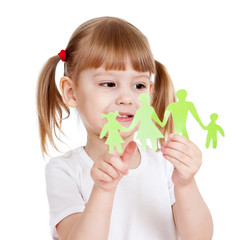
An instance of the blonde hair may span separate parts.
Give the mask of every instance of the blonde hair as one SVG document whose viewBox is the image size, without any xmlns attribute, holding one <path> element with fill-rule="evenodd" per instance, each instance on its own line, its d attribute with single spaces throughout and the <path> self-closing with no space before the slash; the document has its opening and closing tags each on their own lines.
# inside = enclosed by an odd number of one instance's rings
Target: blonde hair
<svg viewBox="0 0 236 240">
<path fill-rule="evenodd" d="M 164 66 L 160 63 L 154 60 L 148 41 L 144 35 L 135 27 L 126 21 L 118 18 L 110 17 L 100 17 L 88 21 L 79 26 L 72 35 L 66 48 L 66 61 L 64 65 L 64 75 L 70 77 L 77 87 L 79 73 L 84 70 L 90 68 L 99 68 L 102 64 L 108 70 L 125 70 L 128 56 L 134 69 L 139 72 L 149 72 L 155 74 L 155 79 L 152 94 L 151 102 L 161 120 L 163 120 L 165 109 L 169 103 L 175 101 L 174 89 L 170 78 Z M 47 138 L 53 147 L 58 151 L 53 137 L 53 133 L 60 140 L 56 132 L 58 130 L 63 133 L 61 127 L 62 120 L 70 116 L 70 109 L 64 103 L 56 85 L 55 78 L 56 67 L 61 58 L 57 55 L 52 57 L 47 61 L 42 70 L 38 80 L 37 91 L 37 102 L 39 129 L 42 153 L 48 154 L 47 147 Z M 165 136 L 167 134 L 173 130 L 173 122 L 169 120 L 165 127 L 160 129 Z M 63 111 L 67 112 L 67 116 L 63 118 Z M 163 139 L 158 143 L 163 144 Z"/>
</svg>

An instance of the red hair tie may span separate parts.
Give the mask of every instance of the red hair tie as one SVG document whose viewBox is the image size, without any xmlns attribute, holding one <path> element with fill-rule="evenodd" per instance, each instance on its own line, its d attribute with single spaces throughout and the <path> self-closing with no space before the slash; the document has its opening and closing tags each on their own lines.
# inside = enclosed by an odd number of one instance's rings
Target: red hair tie
<svg viewBox="0 0 236 240">
<path fill-rule="evenodd" d="M 58 52 L 58 54 L 63 62 L 67 61 L 66 60 L 66 51 L 65 50 L 61 50 L 59 54 Z"/>
</svg>

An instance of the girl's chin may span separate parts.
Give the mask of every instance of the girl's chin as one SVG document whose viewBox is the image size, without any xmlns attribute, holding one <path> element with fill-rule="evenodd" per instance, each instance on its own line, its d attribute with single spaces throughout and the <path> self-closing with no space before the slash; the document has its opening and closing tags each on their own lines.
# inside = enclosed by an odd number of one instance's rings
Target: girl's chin
<svg viewBox="0 0 236 240">
<path fill-rule="evenodd" d="M 129 133 L 120 133 L 120 135 L 124 141 L 130 141 L 134 139 L 134 133 L 133 133 L 127 132 Z"/>
<path fill-rule="evenodd" d="M 134 138 L 134 134 L 138 129 L 136 126 L 135 128 L 128 132 L 124 132 L 120 131 L 120 135 L 123 139 L 125 142 L 127 138 L 127 140 L 132 140 Z"/>
</svg>

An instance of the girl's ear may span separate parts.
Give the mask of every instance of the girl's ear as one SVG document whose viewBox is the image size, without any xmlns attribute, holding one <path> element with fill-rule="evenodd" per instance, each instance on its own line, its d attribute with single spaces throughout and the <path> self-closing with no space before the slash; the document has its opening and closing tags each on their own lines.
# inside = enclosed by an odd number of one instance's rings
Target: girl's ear
<svg viewBox="0 0 236 240">
<path fill-rule="evenodd" d="M 62 96 L 63 101 L 67 106 L 72 107 L 77 107 L 76 99 L 75 94 L 75 85 L 71 79 L 65 76 L 61 78 L 60 83 L 60 88 Z"/>
<path fill-rule="evenodd" d="M 150 90 L 149 94 L 151 95 L 152 91 L 153 83 L 154 82 L 150 81 Z"/>
</svg>

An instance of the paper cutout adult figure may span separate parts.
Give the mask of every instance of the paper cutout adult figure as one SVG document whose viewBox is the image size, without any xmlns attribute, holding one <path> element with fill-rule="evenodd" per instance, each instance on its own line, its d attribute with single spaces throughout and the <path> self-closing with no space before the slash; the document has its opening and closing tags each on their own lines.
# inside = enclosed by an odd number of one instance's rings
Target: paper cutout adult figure
<svg viewBox="0 0 236 240">
<path fill-rule="evenodd" d="M 162 124 L 162 123 L 159 119 L 154 109 L 150 104 L 150 96 L 147 94 L 140 94 L 139 99 L 139 100 L 142 104 L 142 106 L 137 110 L 133 120 L 129 128 L 127 129 L 129 130 L 133 129 L 138 123 L 140 123 L 137 135 L 137 139 L 141 140 L 142 146 L 142 151 L 145 151 L 146 149 L 147 144 L 147 140 L 150 139 L 152 147 L 152 148 L 155 152 L 157 149 L 157 138 L 164 138 L 164 137 L 157 127 L 155 125 L 153 121 L 154 120 L 158 125 Z"/>
<path fill-rule="evenodd" d="M 186 123 L 189 110 L 195 119 L 200 125 L 203 129 L 205 127 L 201 121 L 199 117 L 196 109 L 193 103 L 192 102 L 188 102 L 185 100 L 187 96 L 187 91 L 183 89 L 176 91 L 176 96 L 178 100 L 177 102 L 170 103 L 167 107 L 165 113 L 163 122 L 162 127 L 165 126 L 166 123 L 171 113 L 172 115 L 175 128 L 175 133 L 180 134 L 181 134 L 186 137 L 189 138 L 186 127 Z"/>
<path fill-rule="evenodd" d="M 119 114 L 117 110 L 115 113 L 111 112 L 107 114 L 102 114 L 103 119 L 104 118 L 106 117 L 108 122 L 105 124 L 101 132 L 100 137 L 101 138 L 103 138 L 106 134 L 108 131 L 108 136 L 106 142 L 104 143 L 109 145 L 109 153 L 113 153 L 114 149 L 115 146 L 119 153 L 122 153 L 122 149 L 121 145 L 124 141 L 120 135 L 119 132 L 119 130 L 125 131 L 128 129 L 119 124 L 121 123 L 119 123 L 116 119 L 116 115 L 117 117 Z"/>
<path fill-rule="evenodd" d="M 220 126 L 216 124 L 216 120 L 218 119 L 218 114 L 214 113 L 210 115 L 211 121 L 208 126 L 203 129 L 208 130 L 208 132 L 206 142 L 206 148 L 209 148 L 210 143 L 212 140 L 213 144 L 213 145 L 214 150 L 217 146 L 217 132 L 219 131 L 222 136 L 224 137 L 225 135 L 223 130 Z"/>
</svg>

